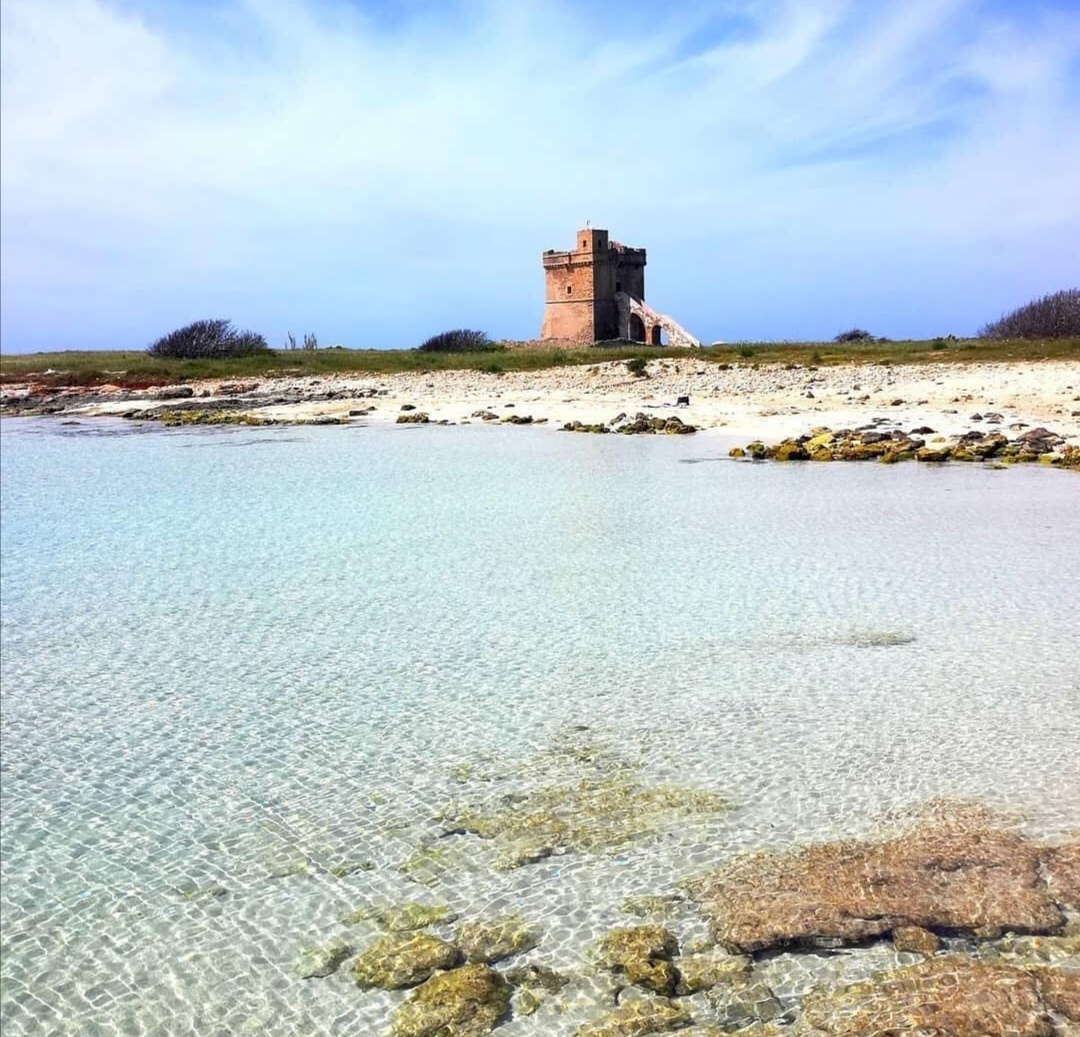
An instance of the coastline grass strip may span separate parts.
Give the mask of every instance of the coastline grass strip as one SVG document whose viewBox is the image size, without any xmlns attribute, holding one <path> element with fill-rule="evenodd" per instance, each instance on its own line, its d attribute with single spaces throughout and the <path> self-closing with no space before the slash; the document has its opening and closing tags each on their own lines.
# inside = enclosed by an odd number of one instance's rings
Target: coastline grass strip
<svg viewBox="0 0 1080 1037">
<path fill-rule="evenodd" d="M 630 360 L 640 358 L 737 365 L 786 364 L 810 368 L 851 364 L 895 365 L 937 363 L 1005 362 L 1080 359 L 1080 338 L 999 341 L 982 339 L 850 343 L 792 342 L 738 343 L 691 349 L 674 349 L 633 345 L 568 348 L 521 347 L 508 344 L 495 351 L 439 354 L 408 350 L 360 350 L 336 348 L 307 351 L 275 351 L 239 357 L 198 360 L 169 360 L 152 357 L 143 351 L 78 351 L 0 355 L 0 384 L 31 381 L 43 385 L 90 386 L 113 384 L 128 388 L 146 388 L 203 379 L 228 378 L 320 377 L 332 375 L 371 376 L 446 370 L 470 370 L 498 374 Z"/>
</svg>

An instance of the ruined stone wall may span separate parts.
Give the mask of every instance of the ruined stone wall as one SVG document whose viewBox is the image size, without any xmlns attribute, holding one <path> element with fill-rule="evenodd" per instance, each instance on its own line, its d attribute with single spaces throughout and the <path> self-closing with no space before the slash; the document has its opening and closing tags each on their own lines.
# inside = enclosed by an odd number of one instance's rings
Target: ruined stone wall
<svg viewBox="0 0 1080 1037">
<path fill-rule="evenodd" d="M 620 337 L 656 345 L 661 345 L 661 331 L 668 335 L 668 346 L 683 348 L 697 348 L 701 346 L 700 341 L 670 317 L 658 313 L 642 301 L 624 292 L 619 292 L 616 297 L 619 331 Z M 633 333 L 636 326 L 642 330 L 640 334 Z"/>
<path fill-rule="evenodd" d="M 613 292 L 621 291 L 644 302 L 645 296 L 645 255 L 644 250 L 627 250 L 613 253 L 614 263 Z"/>
</svg>

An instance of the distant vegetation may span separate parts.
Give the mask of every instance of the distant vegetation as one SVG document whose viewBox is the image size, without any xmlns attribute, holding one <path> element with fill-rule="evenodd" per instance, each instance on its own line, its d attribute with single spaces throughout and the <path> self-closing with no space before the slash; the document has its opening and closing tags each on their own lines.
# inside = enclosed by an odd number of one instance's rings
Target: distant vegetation
<svg viewBox="0 0 1080 1037">
<path fill-rule="evenodd" d="M 1047 295 L 1021 307 L 982 328 L 980 332 L 981 337 L 1001 340 L 1059 338 L 1080 336 L 1080 289 L 1073 288 Z"/>
<path fill-rule="evenodd" d="M 490 352 L 500 347 L 483 331 L 463 329 L 454 329 L 431 337 L 418 347 L 419 351 L 429 353 L 465 353 Z"/>
<path fill-rule="evenodd" d="M 870 332 L 859 328 L 853 328 L 846 331 L 841 332 L 836 335 L 834 341 L 838 343 L 843 343 L 864 342 L 873 341 L 874 337 Z"/>
<path fill-rule="evenodd" d="M 1080 335 L 1070 338 L 1016 340 L 940 338 L 928 341 L 830 343 L 814 342 L 739 343 L 692 349 L 662 348 L 653 346 L 520 348 L 495 343 L 495 348 L 461 353 L 428 352 L 417 349 L 381 350 L 322 348 L 315 350 L 263 350 L 244 356 L 220 356 L 196 359 L 166 359 L 138 351 L 75 351 L 0 356 L 0 383 L 27 381 L 55 385 L 98 385 L 110 383 L 136 389 L 206 378 L 320 377 L 335 374 L 371 377 L 409 371 L 470 370 L 492 374 L 627 361 L 636 358 L 646 361 L 664 360 L 691 371 L 711 363 L 734 366 L 778 365 L 831 366 L 846 364 L 902 364 L 935 362 L 1036 361 L 1047 359 L 1080 359 Z"/>
<path fill-rule="evenodd" d="M 258 353 L 270 353 L 269 348 L 263 336 L 249 331 L 237 331 L 228 319 L 208 319 L 194 322 L 159 339 L 146 349 L 149 355 L 160 359 L 181 359 L 185 360 L 242 357 Z"/>
<path fill-rule="evenodd" d="M 317 350 L 319 347 L 316 335 L 312 333 L 304 335 L 302 347 L 298 347 L 296 338 L 290 331 L 286 335 L 286 341 L 287 349 L 291 351 L 300 348 L 307 351 Z"/>
</svg>

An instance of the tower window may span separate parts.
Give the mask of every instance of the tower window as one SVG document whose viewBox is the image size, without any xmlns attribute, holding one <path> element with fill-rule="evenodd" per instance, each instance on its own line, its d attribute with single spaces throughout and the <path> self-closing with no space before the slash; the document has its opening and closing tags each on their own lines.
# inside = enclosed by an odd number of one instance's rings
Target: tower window
<svg viewBox="0 0 1080 1037">
<path fill-rule="evenodd" d="M 621 292 L 622 290 L 621 282 L 616 281 L 616 285 L 615 288 L 616 292 Z"/>
<path fill-rule="evenodd" d="M 572 294 L 572 286 L 568 285 L 567 284 L 566 290 L 566 292 L 568 295 Z"/>
</svg>

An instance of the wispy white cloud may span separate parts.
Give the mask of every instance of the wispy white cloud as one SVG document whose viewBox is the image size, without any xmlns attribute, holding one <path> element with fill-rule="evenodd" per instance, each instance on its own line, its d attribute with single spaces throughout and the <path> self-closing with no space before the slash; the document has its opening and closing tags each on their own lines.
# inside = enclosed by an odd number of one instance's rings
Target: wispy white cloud
<svg viewBox="0 0 1080 1037">
<path fill-rule="evenodd" d="M 536 0 L 395 8 L 397 15 L 338 0 L 242 0 L 173 6 L 154 0 L 5 0 L 0 29 L 3 78 L 0 165 L 4 349 L 141 344 L 164 328 L 201 315 L 223 312 L 270 334 L 309 327 L 352 345 L 404 345 L 447 324 L 477 324 L 496 334 L 526 338 L 539 322 L 541 248 L 560 245 L 587 218 L 650 250 L 650 297 L 707 337 L 825 335 L 854 320 L 893 335 L 968 330 L 1006 305 L 1080 279 L 1074 240 L 1080 232 L 1080 16 L 1070 4 L 1010 8 L 977 0 L 688 2 L 651 21 L 645 10 Z"/>
</svg>

